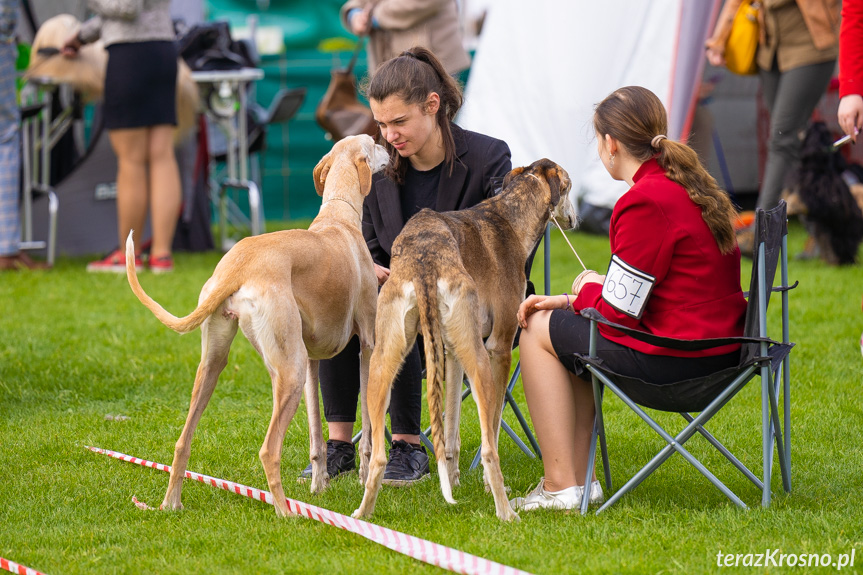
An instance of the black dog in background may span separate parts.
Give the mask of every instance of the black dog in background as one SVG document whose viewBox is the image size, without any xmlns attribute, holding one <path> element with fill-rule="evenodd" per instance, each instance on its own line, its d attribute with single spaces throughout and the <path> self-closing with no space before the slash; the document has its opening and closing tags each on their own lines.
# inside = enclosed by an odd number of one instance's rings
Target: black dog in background
<svg viewBox="0 0 863 575">
<path fill-rule="evenodd" d="M 800 166 L 789 175 L 788 186 L 783 195 L 788 203 L 788 215 L 799 215 L 816 244 L 820 256 L 825 262 L 835 265 L 856 264 L 859 246 L 863 240 L 863 212 L 852 194 L 847 178 L 852 181 L 856 179 L 859 185 L 862 168 L 856 165 L 850 166 L 837 150 L 833 149 L 834 136 L 823 122 L 814 122 L 806 132 L 803 143 Z"/>
</svg>

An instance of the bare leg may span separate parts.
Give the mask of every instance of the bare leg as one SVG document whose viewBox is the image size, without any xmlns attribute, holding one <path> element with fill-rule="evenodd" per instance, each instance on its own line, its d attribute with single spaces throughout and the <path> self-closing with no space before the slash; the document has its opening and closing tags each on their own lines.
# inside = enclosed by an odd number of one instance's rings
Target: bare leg
<svg viewBox="0 0 863 575">
<path fill-rule="evenodd" d="M 556 356 L 549 335 L 549 322 L 550 312 L 540 311 L 530 316 L 527 330 L 522 331 L 520 342 L 523 385 L 532 421 L 542 450 L 545 475 L 545 489 L 554 492 L 576 485 L 580 485 L 585 475 L 595 411 L 591 384 L 580 379 L 566 369 Z"/>
<path fill-rule="evenodd" d="M 136 247 L 141 245 L 141 234 L 145 225 L 148 201 L 147 128 L 109 130 L 109 138 L 117 159 L 118 170 L 117 183 L 118 246 L 124 246 L 130 230 L 134 230 L 134 240 Z"/>
<path fill-rule="evenodd" d="M 181 202 L 181 183 L 173 143 L 174 127 L 169 125 L 161 125 L 148 128 L 148 146 L 151 222 L 153 242 L 150 255 L 158 257 L 170 255 L 174 234 L 179 217 Z"/>
<path fill-rule="evenodd" d="M 328 435 L 329 439 L 347 442 L 351 441 L 355 422 L 327 422 L 328 430 Z"/>
</svg>

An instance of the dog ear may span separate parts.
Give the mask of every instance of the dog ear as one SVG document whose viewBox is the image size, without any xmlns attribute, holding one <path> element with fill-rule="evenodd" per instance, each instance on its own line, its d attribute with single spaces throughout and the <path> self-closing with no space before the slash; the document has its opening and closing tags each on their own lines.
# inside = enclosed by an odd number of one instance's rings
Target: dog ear
<svg viewBox="0 0 863 575">
<path fill-rule="evenodd" d="M 523 167 L 516 167 L 509 172 L 504 178 L 502 186 L 504 189 L 508 187 L 512 179 L 516 176 L 524 172 L 525 168 Z"/>
<path fill-rule="evenodd" d="M 561 195 L 562 180 L 560 171 L 557 165 L 553 165 L 553 167 L 547 167 L 544 171 L 546 180 L 549 186 L 551 195 L 551 204 L 556 207 L 559 202 Z"/>
<path fill-rule="evenodd" d="M 325 181 L 331 166 L 332 161 L 331 152 L 323 157 L 316 166 L 313 171 L 313 178 L 315 189 L 318 195 L 323 196 Z"/>
<path fill-rule="evenodd" d="M 355 163 L 359 176 L 360 190 L 363 196 L 367 196 L 370 191 L 372 182 L 372 172 L 364 155 L 360 155 L 355 159 Z"/>
</svg>

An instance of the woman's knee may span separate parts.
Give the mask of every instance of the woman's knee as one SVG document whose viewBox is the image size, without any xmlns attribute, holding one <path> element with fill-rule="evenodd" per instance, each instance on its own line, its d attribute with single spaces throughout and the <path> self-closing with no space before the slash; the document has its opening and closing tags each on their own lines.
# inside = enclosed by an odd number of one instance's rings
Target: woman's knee
<svg viewBox="0 0 863 575">
<path fill-rule="evenodd" d="M 149 158 L 151 162 L 175 162 L 175 154 L 173 142 L 174 132 L 174 127 L 169 125 L 162 125 L 149 128 L 148 149 Z"/>
<path fill-rule="evenodd" d="M 519 347 L 523 349 L 534 349 L 538 348 L 553 352 L 550 341 L 549 326 L 549 319 L 551 315 L 551 311 L 543 310 L 534 313 L 527 318 L 527 326 L 521 331 Z"/>
</svg>

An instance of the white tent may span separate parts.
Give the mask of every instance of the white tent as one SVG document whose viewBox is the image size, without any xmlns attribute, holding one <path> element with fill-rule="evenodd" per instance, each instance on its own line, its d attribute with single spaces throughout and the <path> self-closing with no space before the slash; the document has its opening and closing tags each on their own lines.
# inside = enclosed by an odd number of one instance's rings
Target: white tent
<svg viewBox="0 0 863 575">
<path fill-rule="evenodd" d="M 510 145 L 514 166 L 526 165 L 544 156 L 562 165 L 572 177 L 574 193 L 594 205 L 610 207 L 626 189 L 626 184 L 612 181 L 597 158 L 595 137 L 591 123 L 594 105 L 618 87 L 637 84 L 651 89 L 663 102 L 669 113 L 669 139 L 684 139 L 689 130 L 705 60 L 703 47 L 722 0 L 607 0 L 599 2 L 552 0 L 497 0 L 490 3 L 466 89 L 464 106 L 457 121 L 465 128 L 501 138 Z"/>
</svg>

